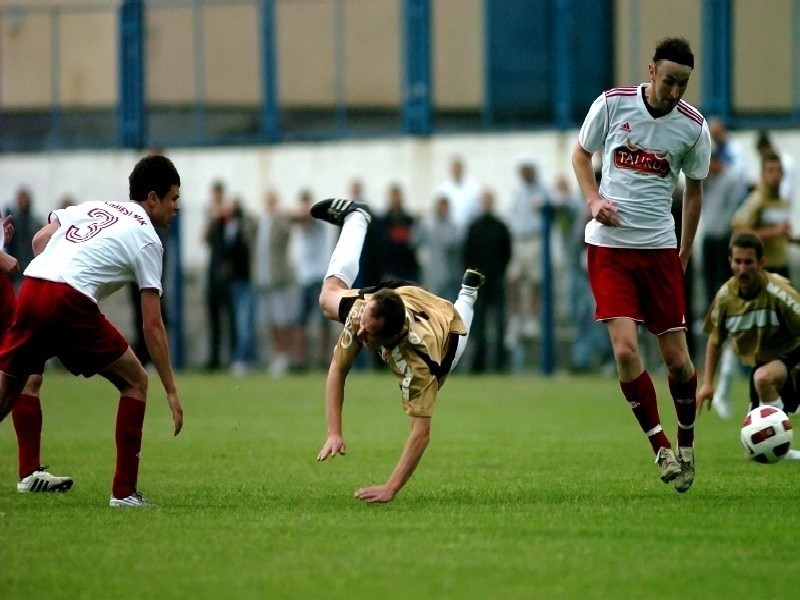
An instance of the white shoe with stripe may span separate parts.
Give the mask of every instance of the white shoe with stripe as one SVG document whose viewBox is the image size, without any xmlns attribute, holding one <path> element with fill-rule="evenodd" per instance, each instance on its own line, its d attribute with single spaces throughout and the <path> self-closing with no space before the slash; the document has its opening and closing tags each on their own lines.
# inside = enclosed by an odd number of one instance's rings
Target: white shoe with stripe
<svg viewBox="0 0 800 600">
<path fill-rule="evenodd" d="M 55 476 L 46 470 L 48 467 L 41 467 L 30 475 L 20 480 L 17 484 L 17 493 L 67 492 L 73 486 L 73 480 L 68 477 Z"/>
<path fill-rule="evenodd" d="M 112 495 L 110 498 L 110 507 L 121 507 L 144 508 L 148 508 L 154 505 L 144 497 L 141 493 L 137 491 L 130 495 L 124 498 L 117 498 Z"/>
</svg>

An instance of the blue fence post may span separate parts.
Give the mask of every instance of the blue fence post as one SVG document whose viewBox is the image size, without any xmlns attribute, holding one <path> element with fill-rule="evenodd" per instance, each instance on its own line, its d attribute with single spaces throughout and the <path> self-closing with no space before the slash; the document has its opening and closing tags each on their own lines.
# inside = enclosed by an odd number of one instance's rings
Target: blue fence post
<svg viewBox="0 0 800 600">
<path fill-rule="evenodd" d="M 732 61 L 731 50 L 732 28 L 732 9 L 731 0 L 703 0 L 701 29 L 702 33 L 703 89 L 703 112 L 709 116 L 716 115 L 726 122 L 731 114 L 731 81 Z"/>
<path fill-rule="evenodd" d="M 405 133 L 415 135 L 430 135 L 432 126 L 431 111 L 431 83 L 430 0 L 403 0 L 404 51 L 403 56 L 404 78 L 402 107 L 403 129 Z"/>
<path fill-rule="evenodd" d="M 262 87 L 261 91 L 262 95 L 260 122 L 261 134 L 265 141 L 272 143 L 279 141 L 281 137 L 280 126 L 280 112 L 278 98 L 278 75 L 276 55 L 275 10 L 275 0 L 262 0 L 260 16 L 261 30 L 261 48 L 262 62 L 261 79 Z"/>
<path fill-rule="evenodd" d="M 540 311 L 541 339 L 541 371 L 544 376 L 551 376 L 555 370 L 555 350 L 554 313 L 553 309 L 554 295 L 553 285 L 551 232 L 554 219 L 554 208 L 548 196 L 541 210 L 542 222 L 542 277 Z"/>
<path fill-rule="evenodd" d="M 62 132 L 62 112 L 60 95 L 61 81 L 61 67 L 59 60 L 61 53 L 61 11 L 59 7 L 52 7 L 50 14 L 50 19 L 52 31 L 51 48 L 50 55 L 52 71 L 51 80 L 51 94 L 49 144 L 54 148 L 60 147 L 63 143 Z"/>
<path fill-rule="evenodd" d="M 556 0 L 553 14 L 554 48 L 555 61 L 554 78 L 554 102 L 556 126 L 563 131 L 571 126 L 571 114 L 573 103 L 573 63 L 571 50 L 572 18 L 572 0 Z"/>
<path fill-rule="evenodd" d="M 119 59 L 119 106 L 117 119 L 118 137 L 120 145 L 127 148 L 144 148 L 146 136 L 144 101 L 144 9 L 142 0 L 123 0 L 119 13 L 120 32 Z"/>
</svg>

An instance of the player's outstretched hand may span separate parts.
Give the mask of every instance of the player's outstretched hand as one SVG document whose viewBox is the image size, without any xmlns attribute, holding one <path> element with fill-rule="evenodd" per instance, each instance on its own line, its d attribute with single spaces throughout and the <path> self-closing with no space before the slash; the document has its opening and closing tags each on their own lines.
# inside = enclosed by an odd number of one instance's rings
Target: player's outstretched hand
<svg viewBox="0 0 800 600">
<path fill-rule="evenodd" d="M 706 406 L 706 410 L 710 410 L 713 399 L 714 391 L 712 385 L 704 383 L 697 392 L 697 406 L 696 411 L 697 415 L 701 415 L 704 404 Z"/>
<path fill-rule="evenodd" d="M 171 393 L 167 395 L 167 400 L 172 412 L 174 424 L 174 436 L 177 436 L 181 431 L 183 424 L 183 410 L 180 402 L 177 393 Z"/>
<path fill-rule="evenodd" d="M 346 445 L 342 436 L 336 435 L 330 435 L 318 454 L 317 459 L 319 461 L 324 461 L 329 457 L 333 458 L 338 454 L 345 455 L 346 451 Z"/>
<path fill-rule="evenodd" d="M 363 501 L 370 503 L 386 503 L 392 501 L 395 494 L 388 486 L 382 485 L 384 486 L 374 486 L 358 489 L 355 493 L 355 497 Z"/>
</svg>

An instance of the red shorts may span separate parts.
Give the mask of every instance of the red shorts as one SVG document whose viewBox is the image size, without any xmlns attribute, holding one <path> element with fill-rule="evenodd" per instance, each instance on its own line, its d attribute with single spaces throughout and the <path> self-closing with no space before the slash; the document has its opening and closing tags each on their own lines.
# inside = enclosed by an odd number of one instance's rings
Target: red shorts
<svg viewBox="0 0 800 600">
<path fill-rule="evenodd" d="M 12 281 L 10 277 L 0 273 L 0 338 L 2 338 L 2 333 L 10 326 L 16 307 L 16 297 Z"/>
<path fill-rule="evenodd" d="M 41 374 L 48 359 L 56 355 L 72 374 L 89 377 L 98 373 L 120 358 L 127 351 L 128 343 L 115 327 L 107 320 L 93 301 L 67 284 L 26 277 L 20 290 L 13 320 L 0 345 L 0 371 L 15 377 L 26 377 L 31 374 Z"/>
<path fill-rule="evenodd" d="M 596 302 L 596 320 L 601 321 L 617 318 L 629 318 L 644 324 L 650 332 L 658 335 L 669 331 L 686 330 L 685 313 L 685 277 L 677 249 L 650 249 L 646 250 L 598 247 L 590 244 L 588 248 L 588 265 L 589 279 Z"/>
</svg>

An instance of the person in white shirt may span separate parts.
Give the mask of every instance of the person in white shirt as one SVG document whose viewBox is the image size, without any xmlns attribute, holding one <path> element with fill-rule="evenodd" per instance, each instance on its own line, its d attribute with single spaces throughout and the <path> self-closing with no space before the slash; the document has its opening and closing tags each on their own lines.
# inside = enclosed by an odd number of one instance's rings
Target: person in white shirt
<svg viewBox="0 0 800 600">
<path fill-rule="evenodd" d="M 589 277 L 596 303 L 596 319 L 605 322 L 610 335 L 622 391 L 656 456 L 662 482 L 673 482 L 677 492 L 686 492 L 694 481 L 694 431 L 697 379 L 686 342 L 684 273 L 691 254 L 702 205 L 702 181 L 708 174 L 711 145 L 707 122 L 696 109 L 682 100 L 694 67 L 694 57 L 688 42 L 682 38 L 667 38 L 658 44 L 649 66 L 650 81 L 635 87 L 608 89 L 594 101 L 583 124 L 572 157 L 574 171 L 593 218 L 586 226 Z M 642 361 L 637 334 L 637 323 L 643 323 L 658 339 L 659 348 L 669 374 L 669 385 L 678 420 L 678 456 L 661 426 L 654 384 Z M 685 176 L 681 241 L 678 250 L 672 210 L 672 194 L 682 170 Z M 601 182 L 598 187 L 592 165 L 592 155 L 599 150 L 603 153 Z"/>
<path fill-rule="evenodd" d="M 458 228 L 462 235 L 465 234 L 467 228 L 473 220 L 479 216 L 479 209 L 481 188 L 477 181 L 466 174 L 464 162 L 461 157 L 455 156 L 450 162 L 450 178 L 445 181 L 438 190 L 438 195 L 446 197 L 449 202 L 452 220 Z"/>
<path fill-rule="evenodd" d="M 13 321 L 0 344 L 0 422 L 7 416 L 17 402 L 29 375 L 42 374 L 47 360 L 55 355 L 72 374 L 87 377 L 100 374 L 116 386 L 120 394 L 115 433 L 117 452 L 110 507 L 145 507 L 151 505 L 137 489 L 140 450 L 149 376 L 123 336 L 100 312 L 98 301 L 134 280 L 141 290 L 143 329 L 149 351 L 164 388 L 172 414 L 175 436 L 180 432 L 183 422 L 183 413 L 176 386 L 160 304 L 163 246 L 153 226 L 167 227 L 179 210 L 180 177 L 172 162 L 164 156 L 151 155 L 139 160 L 129 177 L 129 202 L 88 202 L 51 212 L 48 223 L 36 233 L 33 240 L 34 258 L 25 271 Z"/>
</svg>

